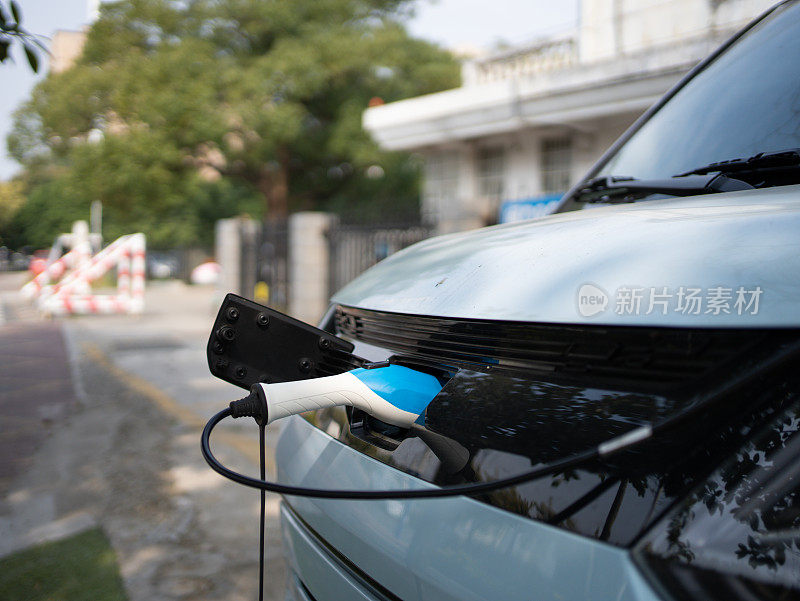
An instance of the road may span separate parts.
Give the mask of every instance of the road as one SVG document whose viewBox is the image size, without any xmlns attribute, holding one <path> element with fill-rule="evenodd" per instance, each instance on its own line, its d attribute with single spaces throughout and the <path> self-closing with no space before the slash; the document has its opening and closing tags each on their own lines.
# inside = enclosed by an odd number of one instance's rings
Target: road
<svg viewBox="0 0 800 601">
<path fill-rule="evenodd" d="M 208 468 L 199 453 L 199 432 L 206 419 L 244 391 L 211 377 L 205 363 L 205 343 L 220 299 L 213 289 L 187 286 L 177 281 L 149 284 L 143 316 L 86 316 L 44 321 L 16 294 L 24 275 L 0 273 L 0 467 L 0 556 L 38 542 L 55 539 L 100 524 L 115 548 L 128 595 L 132 601 L 168 599 L 251 600 L 257 597 L 258 493 L 222 479 Z M 215 452 L 236 470 L 257 475 L 257 429 L 251 421 L 226 425 L 215 439 Z M 278 522 L 278 498 L 270 495 L 267 512 L 267 571 L 265 599 L 282 599 L 285 576 Z M 274 442 L 278 432 L 270 431 L 266 440 Z M 268 469 L 272 467 L 272 449 L 268 449 Z"/>
</svg>

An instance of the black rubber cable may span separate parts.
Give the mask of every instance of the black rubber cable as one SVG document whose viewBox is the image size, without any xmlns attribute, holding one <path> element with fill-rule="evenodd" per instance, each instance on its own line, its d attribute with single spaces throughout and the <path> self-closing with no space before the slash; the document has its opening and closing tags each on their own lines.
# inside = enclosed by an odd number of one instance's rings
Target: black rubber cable
<svg viewBox="0 0 800 601">
<path fill-rule="evenodd" d="M 221 475 L 242 485 L 290 496 L 338 499 L 371 500 L 437 498 L 457 496 L 474 496 L 505 488 L 578 467 L 595 460 L 608 457 L 637 446 L 650 439 L 655 434 L 670 430 L 695 416 L 711 404 L 750 382 L 754 378 L 792 358 L 800 349 L 800 342 L 787 345 L 764 360 L 739 371 L 719 387 L 705 394 L 698 394 L 682 411 L 651 426 L 642 426 L 590 449 L 513 476 L 489 482 L 453 486 L 417 489 L 373 490 L 346 490 L 310 488 L 286 485 L 250 477 L 228 469 L 217 460 L 210 449 L 210 435 L 216 425 L 231 414 L 230 407 L 219 412 L 210 419 L 204 428 L 201 438 L 201 451 L 206 461 L 212 469 Z"/>
<path fill-rule="evenodd" d="M 486 483 L 462 485 L 442 488 L 386 490 L 338 490 L 309 488 L 286 485 L 250 477 L 231 470 L 222 465 L 213 454 L 210 448 L 210 435 L 216 425 L 231 414 L 231 410 L 227 407 L 211 418 L 204 428 L 201 439 L 201 448 L 203 456 L 211 468 L 222 476 L 243 485 L 284 495 L 321 498 L 370 500 L 432 498 L 464 495 L 469 496 L 481 494 L 569 469 L 599 457 L 598 447 L 543 466 L 515 476 Z"/>
<path fill-rule="evenodd" d="M 261 487 L 260 494 L 260 526 L 259 565 L 259 601 L 263 601 L 264 593 L 264 578 L 265 564 L 264 560 L 265 552 L 265 524 L 266 514 L 265 510 L 266 494 L 266 490 Z M 260 470 L 260 477 L 262 481 L 266 479 L 265 464 L 265 431 L 266 425 L 262 421 L 259 425 Z"/>
</svg>

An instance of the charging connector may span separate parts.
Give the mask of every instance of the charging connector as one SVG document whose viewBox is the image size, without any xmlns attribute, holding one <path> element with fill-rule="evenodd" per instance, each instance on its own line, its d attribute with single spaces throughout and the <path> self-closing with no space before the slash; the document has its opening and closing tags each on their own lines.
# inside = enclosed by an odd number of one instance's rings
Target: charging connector
<svg viewBox="0 0 800 601">
<path fill-rule="evenodd" d="M 262 388 L 257 384 L 252 386 L 250 394 L 247 396 L 229 403 L 229 409 L 233 418 L 252 417 L 260 424 L 266 423 L 267 417 L 267 407 L 265 397 Z"/>
<path fill-rule="evenodd" d="M 443 388 L 437 377 L 403 366 L 392 364 L 371 369 L 359 368 L 340 374 L 312 379 L 269 384 L 259 383 L 253 385 L 248 396 L 229 404 L 232 417 L 254 417 L 258 422 L 268 424 L 278 419 L 309 411 L 338 406 L 351 406 L 362 410 L 384 422 L 404 428 L 408 428 L 417 421 L 428 405 Z"/>
</svg>

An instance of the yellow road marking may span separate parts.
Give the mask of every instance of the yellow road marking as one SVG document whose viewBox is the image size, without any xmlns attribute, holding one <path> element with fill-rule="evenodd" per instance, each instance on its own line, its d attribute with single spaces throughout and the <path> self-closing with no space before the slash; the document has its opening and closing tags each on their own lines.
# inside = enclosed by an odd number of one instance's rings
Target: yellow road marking
<svg viewBox="0 0 800 601">
<path fill-rule="evenodd" d="M 96 344 L 87 342 L 82 344 L 82 348 L 86 355 L 94 362 L 111 373 L 125 384 L 149 400 L 163 412 L 190 428 L 201 431 L 206 423 L 203 417 L 186 406 L 179 403 L 172 397 L 145 380 L 119 367 L 109 360 Z M 235 450 L 254 463 L 259 464 L 258 445 L 252 440 L 239 434 L 223 431 L 217 431 L 214 435 L 214 440 Z M 274 473 L 274 459 L 268 449 L 266 460 L 268 472 Z"/>
</svg>

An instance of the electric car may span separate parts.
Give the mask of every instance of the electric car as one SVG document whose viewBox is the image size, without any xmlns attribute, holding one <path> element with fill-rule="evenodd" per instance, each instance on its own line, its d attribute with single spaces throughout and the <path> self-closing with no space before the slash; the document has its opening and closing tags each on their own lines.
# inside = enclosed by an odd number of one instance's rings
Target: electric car
<svg viewBox="0 0 800 601">
<path fill-rule="evenodd" d="M 279 481 L 293 485 L 349 490 L 414 489 L 489 482 L 521 473 L 646 428 L 653 436 L 614 455 L 478 496 L 409 500 L 345 500 L 284 497 L 281 509 L 283 543 L 289 567 L 288 600 L 513 600 L 800 599 L 800 57 L 800 3 L 783 2 L 755 21 L 692 71 L 624 134 L 562 201 L 556 216 L 429 239 L 389 257 L 338 292 L 320 327 L 355 345 L 354 354 L 372 361 L 390 360 L 436 374 L 447 382 L 413 428 L 397 427 L 354 408 L 333 407 L 286 419 L 276 450 Z"/>
</svg>

